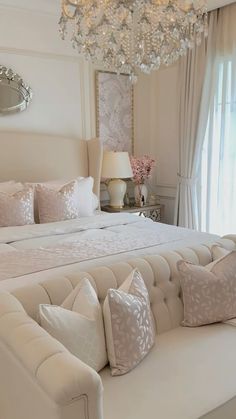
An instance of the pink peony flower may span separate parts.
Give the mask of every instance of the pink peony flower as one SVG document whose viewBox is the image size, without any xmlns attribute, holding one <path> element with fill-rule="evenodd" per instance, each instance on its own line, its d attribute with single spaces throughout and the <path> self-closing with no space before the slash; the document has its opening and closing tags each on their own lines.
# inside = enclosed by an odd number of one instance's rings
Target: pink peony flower
<svg viewBox="0 0 236 419">
<path fill-rule="evenodd" d="M 148 179 L 151 177 L 151 173 L 153 169 L 155 166 L 155 160 L 149 156 L 147 155 L 142 156 L 144 157 L 136 157 L 132 156 L 130 157 L 131 165 L 133 172 L 133 179 L 134 183 L 139 184 L 137 185 L 142 184 Z"/>
</svg>

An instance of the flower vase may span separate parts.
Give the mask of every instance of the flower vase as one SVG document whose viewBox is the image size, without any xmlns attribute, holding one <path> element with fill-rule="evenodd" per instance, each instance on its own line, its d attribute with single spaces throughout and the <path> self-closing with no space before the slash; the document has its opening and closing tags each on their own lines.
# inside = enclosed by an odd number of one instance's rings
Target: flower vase
<svg viewBox="0 0 236 419">
<path fill-rule="evenodd" d="M 140 207 L 145 205 L 147 204 L 148 190 L 145 184 L 136 184 L 134 190 L 135 204 Z"/>
</svg>

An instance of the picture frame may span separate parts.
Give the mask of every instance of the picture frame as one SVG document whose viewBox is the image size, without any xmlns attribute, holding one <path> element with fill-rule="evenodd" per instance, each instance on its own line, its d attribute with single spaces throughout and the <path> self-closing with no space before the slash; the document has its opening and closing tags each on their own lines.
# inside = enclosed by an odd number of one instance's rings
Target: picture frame
<svg viewBox="0 0 236 419">
<path fill-rule="evenodd" d="M 96 71 L 96 134 L 103 144 L 104 150 L 113 151 L 126 151 L 133 155 L 134 149 L 134 91 L 132 83 L 130 82 L 129 75 L 123 74 L 118 75 L 114 72 L 102 71 Z"/>
</svg>

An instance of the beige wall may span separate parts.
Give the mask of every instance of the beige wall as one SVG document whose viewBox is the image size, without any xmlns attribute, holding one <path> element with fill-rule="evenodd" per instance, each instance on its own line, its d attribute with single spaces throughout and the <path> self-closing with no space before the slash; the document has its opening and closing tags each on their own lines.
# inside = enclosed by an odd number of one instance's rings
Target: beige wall
<svg viewBox="0 0 236 419">
<path fill-rule="evenodd" d="M 169 223 L 173 222 L 178 166 L 178 156 L 179 152 L 178 137 L 178 104 L 179 93 L 178 88 L 178 78 L 179 70 L 178 63 L 174 66 L 162 69 L 149 75 L 140 75 L 139 80 L 135 88 L 135 154 L 140 155 L 147 153 L 155 157 L 157 163 L 157 167 L 151 183 L 156 193 L 161 197 L 161 201 L 165 206 L 165 221 Z"/>
<path fill-rule="evenodd" d="M 69 41 L 61 42 L 58 32 L 58 25 L 60 5 L 58 3 L 58 16 L 49 8 L 47 12 L 17 8 L 2 6 L 0 1 L 0 44 L 1 64 L 11 67 L 22 76 L 27 83 L 32 87 L 34 94 L 33 101 L 29 108 L 23 113 L 0 118 L 0 130 L 17 130 L 66 136 L 87 139 L 95 136 L 95 94 L 94 71 L 91 66 L 79 58 L 72 48 Z M 165 205 L 165 221 L 171 223 L 173 219 L 174 205 L 174 198 L 176 190 L 176 175 L 178 167 L 178 65 L 170 68 L 160 70 L 149 76 L 140 75 L 138 83 L 135 87 L 135 151 L 137 155 L 148 153 L 157 158 L 157 170 L 152 180 L 153 189 L 161 196 L 162 201 Z M 16 5 L 16 1 L 10 1 Z"/>
<path fill-rule="evenodd" d="M 2 6 L 0 4 L 0 44 L 1 64 L 11 67 L 22 76 L 25 81 L 32 87 L 34 95 L 32 103 L 26 111 L 20 114 L 2 117 L 0 123 L 0 130 L 16 130 L 29 131 L 66 136 L 84 138 L 89 138 L 95 135 L 94 98 L 92 79 L 92 71 L 87 63 L 79 59 L 71 47 L 69 42 L 62 42 L 59 36 L 57 23 L 60 16 L 45 12 L 39 12 Z"/>
</svg>

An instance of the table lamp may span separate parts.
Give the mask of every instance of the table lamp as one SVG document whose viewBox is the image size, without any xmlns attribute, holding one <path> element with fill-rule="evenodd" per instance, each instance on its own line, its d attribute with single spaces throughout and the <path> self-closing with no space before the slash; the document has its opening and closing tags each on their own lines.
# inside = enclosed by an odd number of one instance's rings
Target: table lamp
<svg viewBox="0 0 236 419">
<path fill-rule="evenodd" d="M 104 153 L 103 160 L 102 173 L 102 177 L 110 180 L 108 184 L 108 190 L 110 198 L 110 206 L 114 208 L 122 208 L 124 205 L 124 198 L 127 188 L 126 182 L 121 179 L 134 177 L 131 166 L 128 152 L 120 152 L 108 151 Z"/>
</svg>

